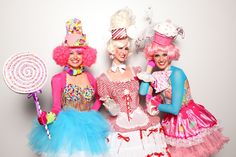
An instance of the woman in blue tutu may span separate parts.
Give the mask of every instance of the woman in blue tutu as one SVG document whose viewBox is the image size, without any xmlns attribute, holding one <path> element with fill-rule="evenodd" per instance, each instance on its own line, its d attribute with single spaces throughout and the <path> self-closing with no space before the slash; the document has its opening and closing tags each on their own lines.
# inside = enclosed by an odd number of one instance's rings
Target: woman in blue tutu
<svg viewBox="0 0 236 157">
<path fill-rule="evenodd" d="M 106 140 L 109 130 L 109 125 L 100 113 L 97 112 L 101 105 L 96 90 L 96 81 L 92 75 L 83 68 L 86 67 L 90 67 L 96 60 L 96 50 L 90 47 L 86 43 L 86 35 L 82 33 L 81 21 L 77 19 L 72 19 L 66 22 L 67 34 L 64 42 L 62 45 L 55 48 L 53 54 L 53 58 L 57 64 L 64 67 L 63 71 L 53 76 L 52 81 L 52 88 L 53 104 L 51 112 L 42 112 L 41 116 L 38 118 L 39 124 L 36 120 L 34 123 L 34 127 L 31 132 L 29 137 L 31 149 L 38 154 L 45 156 L 54 156 L 58 157 L 63 156 L 63 157 L 70 156 L 84 156 L 88 157 L 91 156 L 96 157 L 105 155 L 107 150 Z M 42 125 L 48 125 L 52 139 L 49 140 Z"/>
</svg>

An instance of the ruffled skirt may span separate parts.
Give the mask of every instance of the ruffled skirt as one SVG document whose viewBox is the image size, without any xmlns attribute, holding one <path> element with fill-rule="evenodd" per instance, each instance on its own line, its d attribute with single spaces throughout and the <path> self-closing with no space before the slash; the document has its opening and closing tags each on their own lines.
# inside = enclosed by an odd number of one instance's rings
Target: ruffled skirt
<svg viewBox="0 0 236 157">
<path fill-rule="evenodd" d="M 120 133 L 122 132 L 114 132 L 109 135 L 108 138 L 109 151 L 106 157 L 153 157 L 157 156 L 166 157 L 170 157 L 170 154 L 167 147 L 164 136 L 162 128 L 159 123 L 158 125 L 154 126 L 151 127 L 145 130 L 139 130 L 128 132 Z"/>
<path fill-rule="evenodd" d="M 166 116 L 162 122 L 162 126 L 163 126 L 167 144 L 170 145 L 169 149 L 173 157 L 183 157 L 187 155 L 189 157 L 207 157 L 219 151 L 223 146 L 229 139 L 223 136 L 221 132 L 222 130 L 219 128 L 218 123 L 214 116 L 209 112 L 201 105 L 195 104 L 192 99 L 187 105 L 182 107 L 178 115 L 177 116 L 169 114 Z"/>
<path fill-rule="evenodd" d="M 71 108 L 62 111 L 58 115 L 56 121 L 48 126 L 51 135 L 51 139 L 49 140 L 45 131 L 44 127 L 39 124 L 37 120 L 34 121 L 34 126 L 29 136 L 29 143 L 32 150 L 38 154 L 42 154 L 46 156 L 53 156 L 57 157 L 62 156 L 75 156 L 75 154 L 80 154 L 83 156 L 100 156 L 106 153 L 108 149 L 106 139 L 109 133 L 109 125 L 102 115 L 96 111 L 80 112 Z"/>
</svg>

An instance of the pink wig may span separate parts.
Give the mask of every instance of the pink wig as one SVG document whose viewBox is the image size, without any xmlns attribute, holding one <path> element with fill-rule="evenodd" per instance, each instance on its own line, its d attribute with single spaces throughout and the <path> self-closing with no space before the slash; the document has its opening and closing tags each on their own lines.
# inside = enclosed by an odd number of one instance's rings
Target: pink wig
<svg viewBox="0 0 236 157">
<path fill-rule="evenodd" d="M 150 44 L 146 46 L 144 50 L 146 58 L 149 60 L 153 60 L 154 59 L 154 55 L 159 52 L 162 51 L 167 52 L 167 54 L 169 58 L 171 61 L 174 60 L 178 60 L 179 56 L 180 56 L 179 51 L 179 50 L 175 45 L 171 44 L 167 45 L 168 46 L 163 46 L 158 44 L 154 42 L 151 42 Z"/>
<path fill-rule="evenodd" d="M 96 59 L 96 53 L 97 53 L 96 49 L 94 49 L 88 46 L 84 46 L 76 48 L 68 47 L 62 45 L 57 47 L 53 50 L 53 58 L 58 65 L 63 66 L 67 65 L 67 64 L 70 54 L 71 51 L 74 50 L 79 53 L 82 54 L 83 63 L 81 63 L 85 66 L 89 67 L 93 64 L 95 63 Z"/>
<path fill-rule="evenodd" d="M 88 46 L 84 46 L 83 48 L 85 48 L 85 49 L 81 51 L 83 58 L 82 56 L 83 60 L 83 65 L 89 67 L 96 62 L 96 56 L 97 52 L 96 49 L 92 48 Z"/>
<path fill-rule="evenodd" d="M 63 66 L 67 65 L 67 64 L 69 57 L 70 53 L 70 49 L 68 47 L 62 46 L 57 46 L 53 51 L 53 58 L 58 65 Z"/>
</svg>

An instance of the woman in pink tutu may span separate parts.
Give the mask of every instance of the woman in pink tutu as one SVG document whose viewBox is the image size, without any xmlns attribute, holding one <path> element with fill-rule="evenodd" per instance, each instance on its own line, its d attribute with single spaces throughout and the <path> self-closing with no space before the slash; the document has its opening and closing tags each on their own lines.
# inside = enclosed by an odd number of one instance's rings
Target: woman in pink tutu
<svg viewBox="0 0 236 157">
<path fill-rule="evenodd" d="M 171 155 L 175 157 L 181 157 L 185 156 L 192 157 L 208 157 L 219 151 L 222 147 L 229 139 L 223 136 L 219 127 L 218 122 L 214 116 L 201 105 L 195 103 L 191 96 L 189 82 L 183 70 L 170 64 L 172 60 L 178 60 L 179 56 L 180 56 L 178 48 L 173 44 L 173 40 L 180 34 L 183 35 L 183 30 L 173 24 L 169 21 L 157 24 L 154 28 L 155 34 L 151 42 L 145 48 L 146 59 L 149 61 L 148 66 L 152 67 L 156 66 L 158 70 L 148 75 L 140 75 L 140 78 L 145 78 L 141 86 L 140 94 L 144 95 L 147 94 L 146 97 L 147 111 L 153 116 L 157 115 L 159 111 L 165 113 L 162 123 L 167 144 L 170 146 Z M 144 88 L 148 81 L 151 83 L 150 89 Z"/>
<path fill-rule="evenodd" d="M 51 112 L 42 112 L 38 119 L 39 123 L 35 120 L 34 125 L 29 137 L 31 149 L 36 153 L 44 157 L 103 157 L 107 152 L 108 148 L 106 142 L 106 138 L 109 132 L 109 125 L 106 120 L 98 111 L 101 105 L 97 92 L 97 87 L 96 80 L 91 73 L 87 71 L 87 68 L 94 64 L 96 60 L 96 49 L 89 46 L 86 41 L 86 34 L 83 33 L 81 21 L 75 18 L 67 21 L 66 26 L 67 33 L 64 42 L 53 50 L 53 58 L 58 65 L 64 66 L 64 70 L 54 75 L 51 82 L 52 86 L 52 95 L 53 103 Z M 43 127 L 39 125 L 48 125 L 52 137 L 49 141 Z"/>
</svg>

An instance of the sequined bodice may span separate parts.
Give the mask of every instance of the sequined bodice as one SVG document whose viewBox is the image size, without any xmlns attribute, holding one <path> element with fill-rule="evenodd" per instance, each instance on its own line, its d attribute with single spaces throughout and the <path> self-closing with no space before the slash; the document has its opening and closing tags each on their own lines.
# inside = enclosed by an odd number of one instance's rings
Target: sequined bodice
<svg viewBox="0 0 236 157">
<path fill-rule="evenodd" d="M 95 91 L 94 90 L 91 86 L 88 86 L 84 88 L 78 87 L 77 85 L 73 85 L 69 84 L 64 88 L 62 99 L 63 97 L 63 107 L 73 107 L 79 110 L 80 111 L 86 111 L 90 110 L 92 102 L 94 98 Z"/>
</svg>

